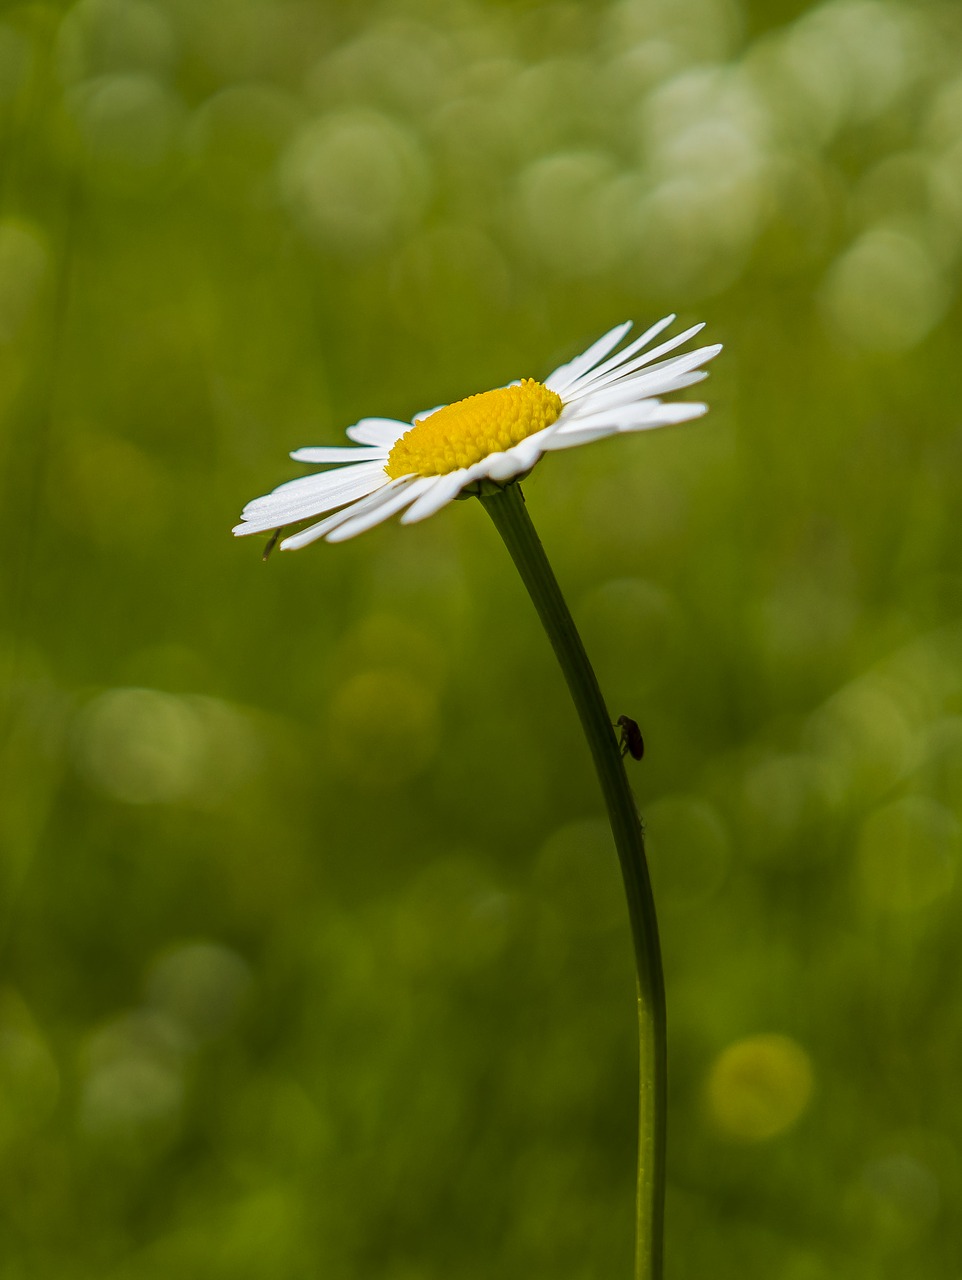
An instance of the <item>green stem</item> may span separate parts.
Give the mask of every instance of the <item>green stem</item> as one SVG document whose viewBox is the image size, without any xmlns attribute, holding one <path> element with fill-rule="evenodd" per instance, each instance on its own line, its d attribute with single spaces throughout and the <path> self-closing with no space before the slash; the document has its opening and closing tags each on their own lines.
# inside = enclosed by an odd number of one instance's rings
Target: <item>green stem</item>
<svg viewBox="0 0 962 1280">
<path fill-rule="evenodd" d="M 480 499 L 502 537 L 536 609 L 561 666 L 588 742 L 608 813 L 624 881 L 636 961 L 638 998 L 640 1091 L 635 1280 L 662 1280 L 667 1087 L 666 1014 L 663 974 L 655 910 L 641 824 L 611 720 L 594 673 L 560 589 L 527 511 L 519 483 L 501 489 L 480 493 Z"/>
</svg>

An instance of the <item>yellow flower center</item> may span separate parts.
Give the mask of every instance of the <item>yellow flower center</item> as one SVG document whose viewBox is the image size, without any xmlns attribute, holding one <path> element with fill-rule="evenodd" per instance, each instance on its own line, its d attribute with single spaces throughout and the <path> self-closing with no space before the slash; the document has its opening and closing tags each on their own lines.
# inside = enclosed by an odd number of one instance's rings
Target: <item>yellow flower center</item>
<svg viewBox="0 0 962 1280">
<path fill-rule="evenodd" d="M 563 408 L 561 397 L 536 381 L 527 378 L 519 384 L 474 395 L 440 409 L 415 423 L 393 446 L 384 469 L 391 479 L 413 474 L 425 477 L 443 475 L 478 462 L 493 453 L 506 450 L 556 421 Z"/>
</svg>

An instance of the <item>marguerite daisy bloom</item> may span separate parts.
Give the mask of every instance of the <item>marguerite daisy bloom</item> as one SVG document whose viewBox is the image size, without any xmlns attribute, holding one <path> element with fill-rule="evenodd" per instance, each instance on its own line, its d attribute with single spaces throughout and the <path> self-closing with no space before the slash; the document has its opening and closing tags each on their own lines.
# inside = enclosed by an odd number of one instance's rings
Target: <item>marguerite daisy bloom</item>
<svg viewBox="0 0 962 1280">
<path fill-rule="evenodd" d="M 418 414 L 412 422 L 366 417 L 347 429 L 346 434 L 358 447 L 304 447 L 290 454 L 295 461 L 334 467 L 286 483 L 247 504 L 233 533 L 240 535 L 277 530 L 322 516 L 321 520 L 283 539 L 281 549 L 296 549 L 323 537 L 330 542 L 345 541 L 402 511 L 401 522 L 414 523 L 433 514 L 464 492 L 489 481 L 501 486 L 527 474 L 544 454 L 618 434 L 688 421 L 706 412 L 705 403 L 663 404 L 660 397 L 695 384 L 708 376 L 700 367 L 720 351 L 719 344 L 663 359 L 704 327 L 697 325 L 653 348 L 649 344 L 676 318 L 669 315 L 617 352 L 632 323 L 619 324 L 573 360 L 557 368 L 542 382 L 527 379 Z"/>
</svg>

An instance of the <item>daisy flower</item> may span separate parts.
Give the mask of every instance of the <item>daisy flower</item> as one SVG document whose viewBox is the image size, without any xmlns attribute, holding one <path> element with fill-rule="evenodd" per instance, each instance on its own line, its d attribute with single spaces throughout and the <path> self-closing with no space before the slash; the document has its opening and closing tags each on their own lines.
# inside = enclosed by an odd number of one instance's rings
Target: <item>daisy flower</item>
<svg viewBox="0 0 962 1280">
<path fill-rule="evenodd" d="M 643 743 L 637 723 L 624 714 L 613 722 L 571 615 L 529 515 L 520 483 L 543 455 L 611 435 L 679 423 L 702 415 L 708 406 L 701 403 L 664 403 L 661 397 L 702 381 L 707 375 L 702 366 L 720 352 L 718 344 L 672 355 L 702 329 L 702 324 L 652 346 L 674 319 L 670 315 L 624 346 L 631 323 L 620 324 L 541 382 L 526 379 L 418 414 L 411 423 L 367 417 L 346 430 L 355 447 L 307 447 L 293 452 L 294 460 L 329 468 L 288 482 L 247 504 L 234 534 L 275 531 L 267 551 L 288 526 L 307 525 L 283 539 L 281 549 L 295 549 L 321 538 L 343 542 L 400 512 L 403 524 L 425 519 L 462 494 L 477 494 L 499 533 L 542 622 L 573 699 L 596 770 L 624 880 L 637 974 L 639 1034 L 638 1173 L 636 1204 L 636 1280 L 654 1280 L 662 1275 L 667 1083 L 665 992 L 655 907 L 645 853 L 643 829 L 614 728 L 629 725 L 637 740 L 631 756 L 641 758 Z"/>
<path fill-rule="evenodd" d="M 665 403 L 659 398 L 702 381 L 707 375 L 701 367 L 721 350 L 719 344 L 669 356 L 702 329 L 700 323 L 653 347 L 652 341 L 675 320 L 672 314 L 617 351 L 632 325 L 630 321 L 616 326 L 571 361 L 558 367 L 542 382 L 526 379 L 421 413 L 411 422 L 366 417 L 345 431 L 356 446 L 299 448 L 290 455 L 295 461 L 332 468 L 283 483 L 271 493 L 248 502 L 233 533 L 240 535 L 278 530 L 307 521 L 317 521 L 281 540 L 281 550 L 300 548 L 323 537 L 331 543 L 350 539 L 402 511 L 401 523 L 413 523 L 432 515 L 466 491 L 481 493 L 483 481 L 502 486 L 527 474 L 543 455 L 614 435 L 684 422 L 704 414 L 707 406 L 701 403 Z"/>
</svg>

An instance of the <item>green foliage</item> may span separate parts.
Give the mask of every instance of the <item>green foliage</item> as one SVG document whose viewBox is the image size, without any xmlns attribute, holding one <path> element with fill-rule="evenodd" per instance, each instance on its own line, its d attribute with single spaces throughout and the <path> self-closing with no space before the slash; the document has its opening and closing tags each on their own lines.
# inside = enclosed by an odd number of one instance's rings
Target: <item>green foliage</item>
<svg viewBox="0 0 962 1280">
<path fill-rule="evenodd" d="M 4 962 L 0 998 L 0 1280 L 241 1280 L 601 1277 L 631 1272 L 634 1064 L 631 957 L 614 856 L 577 722 L 530 606 L 479 504 L 462 501 L 427 523 L 260 562 L 258 545 L 228 536 L 243 501 L 300 472 L 288 449 L 337 442 L 360 415 L 398 416 L 548 369 L 627 315 L 645 323 L 674 308 L 727 344 L 706 385 L 707 420 L 545 459 L 526 484 L 528 501 L 613 711 L 639 720 L 647 755 L 632 771 L 647 824 L 666 960 L 672 1041 L 668 1275 L 768 1280 L 949 1280 L 959 1275 L 959 812 L 962 801 L 959 268 L 962 245 L 962 28 L 952 6 L 848 0 L 754 12 L 729 0 L 339 5 L 275 0 L 86 0 L 6 5 L 0 18 L 0 682 L 0 900 Z"/>
</svg>

